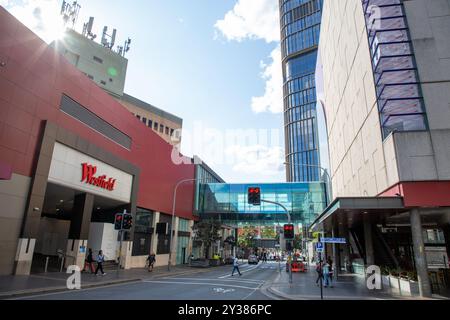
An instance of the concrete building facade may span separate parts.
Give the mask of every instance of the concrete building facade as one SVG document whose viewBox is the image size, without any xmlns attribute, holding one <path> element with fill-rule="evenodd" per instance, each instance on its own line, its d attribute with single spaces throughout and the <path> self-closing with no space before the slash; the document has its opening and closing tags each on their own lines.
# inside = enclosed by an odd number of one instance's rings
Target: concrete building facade
<svg viewBox="0 0 450 320">
<path fill-rule="evenodd" d="M 413 261 L 418 277 L 421 293 L 428 297 L 436 288 L 436 283 L 431 288 L 427 272 L 431 267 L 429 250 L 431 241 L 427 236 L 432 230 L 445 235 L 445 242 L 440 242 L 443 251 L 441 268 L 448 268 L 449 244 L 450 200 L 450 42 L 447 37 L 450 32 L 450 2 L 446 0 L 414 0 L 410 1 L 388 0 L 333 0 L 324 2 L 319 50 L 324 94 L 322 102 L 326 112 L 331 173 L 334 202 L 318 220 L 328 232 L 338 234 L 349 228 L 355 230 L 361 225 L 360 239 L 366 239 L 362 256 L 365 266 L 383 259 L 374 259 L 371 233 L 386 230 L 387 226 L 398 228 L 409 226 L 405 234 L 405 248 L 398 250 L 398 243 L 389 249 L 395 254 L 391 257 L 397 263 L 407 255 Z M 379 241 L 390 242 L 396 235 L 382 235 Z M 344 199 L 349 197 L 355 201 L 351 204 Z M 330 208 L 340 203 L 341 209 Z"/>
</svg>

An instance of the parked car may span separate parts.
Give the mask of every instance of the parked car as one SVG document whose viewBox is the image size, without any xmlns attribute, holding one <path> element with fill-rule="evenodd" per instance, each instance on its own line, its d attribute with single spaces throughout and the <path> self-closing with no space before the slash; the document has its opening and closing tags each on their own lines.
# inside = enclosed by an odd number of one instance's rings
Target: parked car
<svg viewBox="0 0 450 320">
<path fill-rule="evenodd" d="M 259 262 L 259 260 L 257 256 L 255 255 L 249 255 L 248 260 L 248 264 L 256 264 L 256 266 Z"/>
</svg>

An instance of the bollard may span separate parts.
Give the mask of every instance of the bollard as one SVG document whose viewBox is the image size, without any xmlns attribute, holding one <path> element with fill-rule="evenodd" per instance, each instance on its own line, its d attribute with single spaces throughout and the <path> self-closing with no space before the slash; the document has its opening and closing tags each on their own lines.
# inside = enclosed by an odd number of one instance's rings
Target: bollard
<svg viewBox="0 0 450 320">
<path fill-rule="evenodd" d="M 64 255 L 61 259 L 61 263 L 60 272 L 63 272 L 64 262 L 65 258 Z"/>
<path fill-rule="evenodd" d="M 46 259 L 44 271 L 44 273 L 47 273 L 49 260 L 49 258 L 47 255 Z"/>
</svg>

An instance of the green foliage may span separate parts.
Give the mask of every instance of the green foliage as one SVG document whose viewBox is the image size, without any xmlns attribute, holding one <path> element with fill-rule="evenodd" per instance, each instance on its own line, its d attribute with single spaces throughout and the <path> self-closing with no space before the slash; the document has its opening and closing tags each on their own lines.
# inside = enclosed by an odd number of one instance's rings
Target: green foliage
<svg viewBox="0 0 450 320">
<path fill-rule="evenodd" d="M 211 219 L 212 220 L 203 220 L 198 222 L 194 224 L 193 229 L 195 236 L 194 240 L 203 242 L 205 253 L 204 251 L 205 258 L 208 258 L 209 249 L 214 242 L 221 239 L 220 236 L 221 225 L 220 221 L 215 220 Z"/>
</svg>

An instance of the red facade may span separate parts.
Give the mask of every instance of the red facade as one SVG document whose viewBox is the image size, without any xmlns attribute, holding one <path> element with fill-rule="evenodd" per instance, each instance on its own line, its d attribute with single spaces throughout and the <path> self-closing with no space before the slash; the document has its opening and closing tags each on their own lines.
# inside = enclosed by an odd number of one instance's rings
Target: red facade
<svg viewBox="0 0 450 320">
<path fill-rule="evenodd" d="M 194 164 L 174 165 L 171 159 L 172 147 L 137 119 L 133 115 L 68 62 L 53 49 L 7 12 L 4 8 L 0 8 L 0 163 L 11 165 L 14 173 L 31 177 L 34 173 L 34 164 L 38 155 L 41 136 L 41 129 L 45 120 L 49 120 L 81 137 L 90 141 L 99 147 L 139 167 L 141 171 L 139 181 L 138 206 L 170 214 L 172 210 L 172 195 L 175 184 L 180 180 L 194 178 Z M 67 95 L 127 135 L 132 139 L 132 147 L 129 151 L 59 110 L 62 93 Z M 192 220 L 193 197 L 194 189 L 192 184 L 188 184 L 178 189 L 177 204 L 177 216 Z"/>
</svg>

